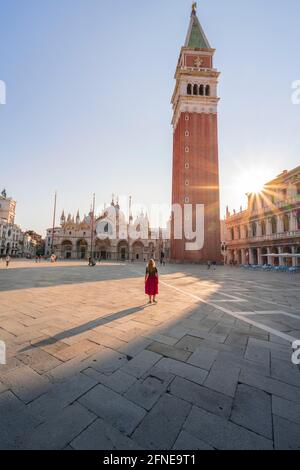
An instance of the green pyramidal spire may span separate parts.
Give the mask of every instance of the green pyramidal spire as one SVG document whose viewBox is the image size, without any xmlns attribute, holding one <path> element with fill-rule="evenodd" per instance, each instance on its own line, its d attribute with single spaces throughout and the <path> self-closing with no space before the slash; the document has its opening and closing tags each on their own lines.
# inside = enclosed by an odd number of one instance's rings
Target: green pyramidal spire
<svg viewBox="0 0 300 470">
<path fill-rule="evenodd" d="M 191 19 L 187 36 L 185 44 L 185 47 L 194 48 L 209 49 L 211 48 L 196 14 L 196 4 L 193 4 L 192 9 Z"/>
</svg>

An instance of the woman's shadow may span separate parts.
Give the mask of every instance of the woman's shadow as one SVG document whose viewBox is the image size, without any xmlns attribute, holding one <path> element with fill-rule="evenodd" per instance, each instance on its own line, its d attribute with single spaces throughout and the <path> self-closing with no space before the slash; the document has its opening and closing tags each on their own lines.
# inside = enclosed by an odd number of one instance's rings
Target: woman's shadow
<svg viewBox="0 0 300 470">
<path fill-rule="evenodd" d="M 25 352 L 32 349 L 37 348 L 41 348 L 47 346 L 52 345 L 67 338 L 73 337 L 80 334 L 93 329 L 99 326 L 102 326 L 125 317 L 131 316 L 143 311 L 150 306 L 148 303 L 143 305 L 136 307 L 131 308 L 114 313 L 86 323 L 68 330 L 62 332 L 54 336 L 33 344 L 21 350 L 20 352 Z"/>
</svg>

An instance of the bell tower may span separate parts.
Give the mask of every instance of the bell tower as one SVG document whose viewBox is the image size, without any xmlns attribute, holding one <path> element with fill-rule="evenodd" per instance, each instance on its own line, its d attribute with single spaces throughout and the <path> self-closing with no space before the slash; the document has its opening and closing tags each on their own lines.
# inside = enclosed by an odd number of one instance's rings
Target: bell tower
<svg viewBox="0 0 300 470">
<path fill-rule="evenodd" d="M 182 212 L 185 205 L 192 205 L 192 221 L 194 230 L 196 223 L 196 205 L 204 205 L 204 244 L 202 249 L 188 251 L 184 232 L 181 240 L 175 239 L 173 230 L 171 240 L 171 259 L 175 262 L 192 262 L 221 261 L 220 210 L 218 148 L 218 132 L 217 111 L 219 99 L 217 95 L 219 72 L 214 68 L 213 59 L 215 51 L 211 47 L 198 19 L 196 11 L 196 4 L 193 4 L 189 27 L 185 44 L 181 50 L 175 75 L 176 83 L 172 99 L 173 111 L 173 165 L 172 188 L 172 203 L 182 206 Z"/>
</svg>

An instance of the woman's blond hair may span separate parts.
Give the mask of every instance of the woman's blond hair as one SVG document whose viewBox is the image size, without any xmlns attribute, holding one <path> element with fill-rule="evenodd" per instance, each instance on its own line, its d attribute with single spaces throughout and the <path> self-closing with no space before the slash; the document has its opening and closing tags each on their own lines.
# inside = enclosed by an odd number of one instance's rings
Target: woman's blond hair
<svg viewBox="0 0 300 470">
<path fill-rule="evenodd" d="M 152 259 L 150 259 L 148 263 L 148 269 L 149 271 L 153 271 L 156 267 L 156 264 L 154 260 Z"/>
</svg>

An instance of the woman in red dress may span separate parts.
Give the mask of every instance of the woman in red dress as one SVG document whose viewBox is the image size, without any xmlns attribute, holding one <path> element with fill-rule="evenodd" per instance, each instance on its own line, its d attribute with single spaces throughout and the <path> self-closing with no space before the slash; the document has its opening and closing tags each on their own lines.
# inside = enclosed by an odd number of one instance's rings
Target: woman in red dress
<svg viewBox="0 0 300 470">
<path fill-rule="evenodd" d="M 156 298 L 158 294 L 158 288 L 159 282 L 158 271 L 156 267 L 155 262 L 152 258 L 148 264 L 147 269 L 146 267 L 145 284 L 145 292 L 149 297 L 149 304 L 152 304 L 152 299 L 155 304 L 157 303 Z"/>
</svg>

